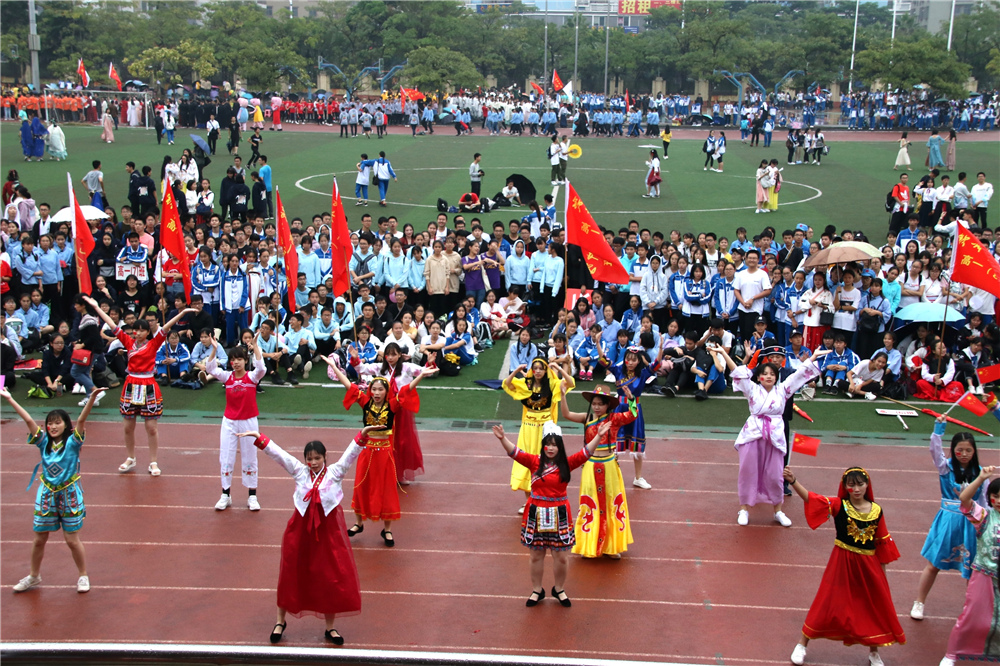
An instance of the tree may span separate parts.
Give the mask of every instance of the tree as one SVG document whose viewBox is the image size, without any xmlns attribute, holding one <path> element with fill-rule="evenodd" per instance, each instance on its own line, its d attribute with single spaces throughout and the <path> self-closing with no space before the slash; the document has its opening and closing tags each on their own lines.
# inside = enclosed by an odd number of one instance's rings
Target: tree
<svg viewBox="0 0 1000 666">
<path fill-rule="evenodd" d="M 897 41 L 892 48 L 887 41 L 857 53 L 855 70 L 856 78 L 870 84 L 878 80 L 891 88 L 910 89 L 917 84 L 927 84 L 937 93 L 955 98 L 964 97 L 965 91 L 963 86 L 969 75 L 970 66 L 958 60 L 953 52 L 948 52 L 944 39 L 928 37 L 920 40 L 909 42 Z"/>
<path fill-rule="evenodd" d="M 482 83 L 483 78 L 469 58 L 462 54 L 442 47 L 428 46 L 416 49 L 407 54 L 407 63 L 403 76 L 412 86 L 426 90 L 443 90 L 450 85 L 453 89 L 476 87 Z"/>
<path fill-rule="evenodd" d="M 152 80 L 148 83 L 160 89 L 185 81 L 191 81 L 195 74 L 200 78 L 209 79 L 217 74 L 218 69 L 211 47 L 206 44 L 188 39 L 183 39 L 176 48 L 162 47 L 147 48 L 139 57 L 124 60 L 129 72 L 136 77 L 147 77 Z"/>
<path fill-rule="evenodd" d="M 988 65 L 992 57 L 991 51 L 1000 49 L 1000 8 L 994 3 L 977 3 L 971 13 L 955 17 L 952 45 L 957 58 L 961 61 L 969 64 L 971 68 L 971 75 L 977 78 L 981 89 L 990 89 L 1000 83 L 1000 76 L 990 71 Z M 942 28 L 942 33 L 947 35 L 947 23 Z"/>
</svg>

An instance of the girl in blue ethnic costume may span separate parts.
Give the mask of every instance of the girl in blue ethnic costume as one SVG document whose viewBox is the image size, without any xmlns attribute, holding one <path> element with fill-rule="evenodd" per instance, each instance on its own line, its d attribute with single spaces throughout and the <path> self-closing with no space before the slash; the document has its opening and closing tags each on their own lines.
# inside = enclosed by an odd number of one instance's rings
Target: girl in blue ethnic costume
<svg viewBox="0 0 1000 666">
<path fill-rule="evenodd" d="M 655 376 L 655 369 L 659 367 L 663 354 L 662 345 L 655 359 L 651 364 L 642 346 L 632 346 L 626 351 L 623 362 L 619 365 L 613 365 L 602 357 L 602 362 L 609 367 L 609 372 L 614 376 L 618 399 L 618 404 L 612 412 L 621 413 L 630 411 L 629 401 L 634 398 L 637 406 L 638 414 L 634 421 L 622 426 L 617 432 L 617 451 L 622 452 L 629 451 L 634 462 L 635 474 L 633 486 L 648 490 L 652 486 L 642 477 L 642 464 L 645 457 L 645 433 L 643 413 L 639 399 L 650 378 Z M 625 392 L 626 387 L 631 396 Z"/>
<path fill-rule="evenodd" d="M 13 587 L 15 592 L 22 592 L 41 584 L 40 567 L 49 535 L 61 528 L 79 573 L 77 592 L 89 592 L 90 584 L 86 566 L 85 551 L 79 535 L 86 512 L 82 490 L 79 483 L 79 453 L 84 440 L 86 418 L 103 390 L 98 388 L 91 393 L 74 428 L 65 410 L 52 410 L 46 417 L 43 430 L 32 418 L 29 413 L 16 402 L 7 390 L 0 390 L 0 396 L 6 399 L 28 427 L 30 433 L 28 443 L 39 448 L 41 461 L 33 473 L 29 489 L 34 481 L 34 474 L 41 470 L 41 482 L 36 494 L 33 528 L 35 533 L 31 553 L 30 574 Z"/>
</svg>

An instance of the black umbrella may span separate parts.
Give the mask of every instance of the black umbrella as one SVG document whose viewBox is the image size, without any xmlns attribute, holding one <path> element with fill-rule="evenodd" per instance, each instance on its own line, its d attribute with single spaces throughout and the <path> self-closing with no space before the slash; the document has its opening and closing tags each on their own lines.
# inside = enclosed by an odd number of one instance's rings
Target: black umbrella
<svg viewBox="0 0 1000 666">
<path fill-rule="evenodd" d="M 537 190 L 531 181 L 523 175 L 519 174 L 511 174 L 505 179 L 504 183 L 513 181 L 514 186 L 517 188 L 521 201 L 525 203 L 536 200 Z"/>
<path fill-rule="evenodd" d="M 711 115 L 703 114 L 691 114 L 687 120 L 687 124 L 695 126 L 700 126 L 704 124 L 710 124 L 713 122 L 713 118 Z"/>
<path fill-rule="evenodd" d="M 289 93 L 287 96 L 288 100 L 297 102 L 299 99 L 299 95 L 295 93 Z"/>
</svg>

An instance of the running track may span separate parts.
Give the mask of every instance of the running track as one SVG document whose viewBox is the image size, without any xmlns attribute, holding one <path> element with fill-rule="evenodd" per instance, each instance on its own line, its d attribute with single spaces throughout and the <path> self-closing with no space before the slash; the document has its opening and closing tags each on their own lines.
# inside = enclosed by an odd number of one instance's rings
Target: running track
<svg viewBox="0 0 1000 666">
<path fill-rule="evenodd" d="M 768 507 L 756 507 L 746 528 L 735 525 L 737 459 L 730 442 L 715 440 L 651 440 L 645 474 L 654 490 L 628 489 L 635 542 L 621 561 L 572 559 L 566 588 L 575 603 L 569 610 L 548 599 L 532 610 L 523 606 L 529 589 L 526 551 L 519 543 L 516 510 L 523 498 L 507 487 L 510 463 L 491 434 L 421 433 L 427 472 L 402 498 L 404 517 L 394 530 L 397 548 L 385 549 L 373 523 L 354 542 L 363 593 L 363 614 L 337 621 L 349 648 L 511 654 L 709 664 L 786 664 L 832 548 L 832 526 L 809 531 L 797 496 L 786 511 L 796 524 L 788 530 L 771 523 Z M 83 533 L 93 590 L 84 596 L 75 592 L 76 571 L 63 541 L 54 535 L 47 548 L 41 587 L 16 596 L 9 587 L 27 573 L 33 493 L 23 491 L 38 457 L 19 422 L 3 421 L 0 578 L 3 582 L 0 639 L 5 643 L 43 641 L 265 646 L 273 621 L 280 538 L 292 510 L 290 480 L 268 457 L 260 455 L 260 514 L 245 509 L 245 490 L 234 485 L 234 508 L 220 513 L 211 509 L 218 497 L 218 430 L 215 426 L 163 424 L 160 479 L 145 474 L 146 457 L 141 447 L 136 472 L 120 476 L 115 469 L 124 456 L 119 424 L 91 422 L 82 460 L 88 515 Z M 941 574 L 928 601 L 926 620 L 918 624 L 907 617 L 923 564 L 918 551 L 938 505 L 938 482 L 925 449 L 901 446 L 857 446 L 824 442 L 818 458 L 795 457 L 799 477 L 810 490 L 833 495 L 842 470 L 859 463 L 871 470 L 875 492 L 903 557 L 889 567 L 889 579 L 908 644 L 882 650 L 888 665 L 936 666 L 964 596 L 964 582 L 955 574 Z M 265 429 L 279 444 L 296 453 L 311 438 L 325 440 L 334 459 L 353 435 L 353 431 L 290 427 Z M 816 640 L 809 648 L 809 664 L 866 664 L 865 649 Z M 323 647 L 321 623 L 318 619 L 290 619 L 283 646 Z M 625 478 L 631 480 L 631 463 L 623 462 Z M 344 481 L 349 497 L 353 476 Z M 550 567 L 544 584 L 552 586 Z"/>
</svg>

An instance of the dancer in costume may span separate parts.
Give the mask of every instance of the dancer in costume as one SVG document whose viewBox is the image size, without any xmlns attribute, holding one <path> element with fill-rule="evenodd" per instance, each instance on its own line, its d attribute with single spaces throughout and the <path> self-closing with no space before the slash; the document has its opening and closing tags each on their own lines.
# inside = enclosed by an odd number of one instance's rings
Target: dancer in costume
<svg viewBox="0 0 1000 666">
<path fill-rule="evenodd" d="M 783 496 L 782 470 L 787 446 L 783 418 L 786 403 L 796 391 L 820 374 L 815 360 L 831 352 L 817 350 L 786 381 L 779 383 L 779 368 L 771 363 L 759 364 L 753 372 L 746 366 L 737 366 L 722 346 L 715 346 L 707 349 L 714 356 L 721 355 L 727 364 L 735 388 L 747 397 L 751 414 L 740 432 L 734 445 L 739 454 L 738 494 L 740 505 L 737 523 L 743 527 L 749 524 L 749 508 L 763 500 L 772 505 L 774 521 L 789 528 L 793 522 L 782 512 Z M 759 383 L 753 383 L 754 376 Z"/>
<path fill-rule="evenodd" d="M 870 666 L 884 666 L 877 648 L 895 643 L 905 644 L 905 635 L 897 619 L 885 571 L 885 565 L 899 558 L 900 554 L 887 528 L 881 508 L 874 500 L 869 473 L 860 467 L 851 467 L 843 473 L 837 497 L 827 497 L 810 492 L 798 482 L 792 470 L 786 466 L 782 474 L 790 487 L 805 501 L 805 516 L 810 527 L 815 530 L 833 516 L 836 533 L 835 546 L 828 562 L 819 589 L 807 615 L 800 640 L 790 658 L 794 665 L 804 664 L 808 644 L 811 639 L 824 638 L 843 641 L 845 645 L 861 644 L 870 647 L 869 658 Z"/>
<path fill-rule="evenodd" d="M 287 626 L 286 619 L 287 613 L 297 617 L 307 614 L 325 617 L 325 638 L 336 645 L 343 645 L 344 639 L 334 627 L 335 617 L 358 614 L 361 609 L 360 583 L 340 503 L 343 499 L 342 480 L 351 466 L 363 451 L 369 437 L 378 427 L 365 427 L 359 432 L 338 461 L 331 467 L 326 466 L 326 448 L 322 442 L 312 441 L 306 444 L 303 455 L 305 465 L 286 452 L 267 437 L 255 431 L 240 432 L 236 436 L 252 438 L 255 446 L 284 468 L 295 480 L 293 500 L 295 509 L 283 533 L 277 589 L 277 621 L 270 635 L 270 643 L 279 643 Z"/>
<path fill-rule="evenodd" d="M 353 384 L 343 371 L 329 357 L 323 357 L 333 370 L 337 378 L 348 390 L 343 402 L 345 410 L 357 403 L 363 410 L 363 426 L 384 426 L 382 430 L 370 435 L 360 458 L 355 478 L 352 506 L 357 521 L 346 533 L 352 537 L 364 531 L 363 520 L 383 521 L 384 525 L 381 535 L 386 547 L 393 547 L 395 543 L 390 524 L 401 517 L 393 448 L 395 418 L 402 410 L 419 411 L 419 396 L 415 390 L 418 383 L 425 377 L 436 373 L 437 369 L 424 368 L 409 384 L 396 390 L 394 381 L 381 376 L 373 378 L 364 392 L 360 386 Z"/>
<path fill-rule="evenodd" d="M 198 313 L 194 308 L 186 308 L 168 321 L 151 337 L 149 323 L 144 320 L 137 320 L 133 325 L 134 338 L 124 332 L 116 322 L 100 308 L 97 302 L 91 297 L 83 297 L 86 302 L 108 325 L 128 354 L 127 369 L 128 375 L 122 389 L 120 401 L 120 411 L 124 424 L 124 437 L 127 454 L 126 460 L 119 466 L 118 471 L 123 473 L 131 470 L 136 466 L 135 449 L 135 436 L 136 418 L 144 418 L 150 456 L 148 472 L 156 478 L 162 474 L 157 462 L 158 440 L 157 420 L 162 416 L 162 395 L 153 374 L 156 354 L 173 325 L 187 315 Z"/>
<path fill-rule="evenodd" d="M 247 505 L 250 511 L 260 511 L 260 505 L 256 494 L 258 483 L 257 447 L 253 446 L 253 438 L 237 436 L 241 432 L 257 432 L 258 426 L 257 387 L 267 370 L 258 342 L 259 330 L 249 345 L 254 354 L 253 370 L 248 373 L 246 367 L 249 362 L 247 350 L 238 345 L 229 352 L 228 359 L 233 371 L 229 372 L 219 368 L 215 355 L 219 347 L 211 337 L 212 349 L 206 364 L 206 371 L 225 386 L 226 404 L 220 435 L 220 457 L 222 494 L 215 506 L 215 510 L 224 510 L 232 505 L 231 492 L 232 476 L 238 447 L 240 451 L 243 486 L 249 490 Z"/>
<path fill-rule="evenodd" d="M 977 549 L 962 611 L 950 635 L 945 655 L 939 666 L 955 666 L 956 660 L 1000 662 L 1000 574 L 998 570 L 998 554 L 1000 550 L 1000 478 L 995 478 L 986 485 L 990 476 L 1000 472 L 1000 467 L 984 467 L 977 478 L 964 489 L 960 495 L 961 511 L 974 526 L 977 536 Z M 973 500 L 981 487 L 987 487 L 986 495 L 991 508 L 985 508 Z M 994 414 L 1000 420 L 1000 412 L 994 407 Z"/>
<path fill-rule="evenodd" d="M 964 579 L 969 579 L 976 550 L 976 535 L 974 526 L 963 516 L 960 507 L 959 496 L 964 488 L 978 478 L 981 467 L 974 437 L 969 432 L 958 432 L 952 437 L 950 460 L 943 455 L 942 437 L 946 428 L 946 420 L 939 416 L 930 440 L 930 451 L 939 475 L 941 494 L 941 504 L 920 553 L 928 562 L 920 577 L 917 597 L 910 612 L 911 619 L 920 620 L 924 619 L 924 604 L 940 570 L 959 570 Z M 988 508 L 985 485 L 976 499 L 984 508 Z"/>
<path fill-rule="evenodd" d="M 533 590 L 525 604 L 530 608 L 546 596 L 542 583 L 546 550 L 550 551 L 553 558 L 554 585 L 551 592 L 564 608 L 572 605 L 564 589 L 568 563 L 567 551 L 575 544 L 575 533 L 571 522 L 572 510 L 567 494 L 571 471 L 583 465 L 594 453 L 598 444 L 611 428 L 611 421 L 605 420 L 593 438 L 579 451 L 567 457 L 565 450 L 561 429 L 551 421 L 544 423 L 540 455 L 527 454 L 509 441 L 502 425 L 494 426 L 493 432 L 509 455 L 531 471 L 531 493 L 522 520 L 521 543 L 530 549 L 530 571 Z"/>
<path fill-rule="evenodd" d="M 613 559 L 620 559 L 628 544 L 633 543 L 624 484 L 617 460 L 618 429 L 635 420 L 639 410 L 626 385 L 623 390 L 629 401 L 629 412 L 612 412 L 617 400 L 608 387 L 601 384 L 581 395 L 591 404 L 586 413 L 570 412 L 565 394 L 571 386 L 565 382 L 561 386 L 561 409 L 563 417 L 571 421 L 585 424 L 585 440 L 589 441 L 597 435 L 602 424 L 608 421 L 612 426 L 600 440 L 596 452 L 583 466 L 580 494 L 580 507 L 575 526 L 576 543 L 571 552 L 590 558 L 605 555 Z"/>
<path fill-rule="evenodd" d="M 615 408 L 614 412 L 629 412 L 629 401 L 634 398 L 637 408 L 637 415 L 635 420 L 622 426 L 618 431 L 617 450 L 621 452 L 630 451 L 635 470 L 633 486 L 644 489 L 650 489 L 651 485 L 642 476 L 642 464 L 645 457 L 645 436 L 644 419 L 640 399 L 642 392 L 650 378 L 654 377 L 662 359 L 664 350 L 662 344 L 655 360 L 651 364 L 642 346 L 632 346 L 627 349 L 622 364 L 616 366 L 602 356 L 601 361 L 609 368 L 609 372 L 614 376 L 618 395 L 618 404 Z M 626 397 L 626 387 L 631 397 Z"/>
<path fill-rule="evenodd" d="M 562 372 L 557 364 L 550 365 L 540 357 L 531 361 L 530 377 L 520 378 L 528 368 L 525 364 L 518 365 L 503 382 L 502 386 L 505 392 L 523 405 L 521 424 L 517 442 L 518 449 L 529 455 L 537 456 L 541 454 L 542 431 L 546 422 L 558 422 L 558 402 L 563 398 L 560 390 L 561 376 L 569 376 Z M 525 494 L 525 503 L 517 511 L 518 515 L 522 515 L 531 496 L 531 471 L 515 459 L 511 469 L 510 486 L 513 491 L 522 490 Z M 572 377 L 568 381 L 573 382 Z"/>
<path fill-rule="evenodd" d="M 38 447 L 42 460 L 31 477 L 41 469 L 40 484 L 36 494 L 33 525 L 34 537 L 32 545 L 29 575 L 18 582 L 13 588 L 15 592 L 22 592 L 41 584 L 40 568 L 49 534 L 61 529 L 79 573 L 77 592 L 84 593 L 90 590 L 84 547 L 79 537 L 86 511 L 82 489 L 79 484 L 80 474 L 79 454 L 85 438 L 85 423 L 94 404 L 104 390 L 96 387 L 90 394 L 78 418 L 75 430 L 67 412 L 60 409 L 52 410 L 46 417 L 43 430 L 23 407 L 18 404 L 6 389 L 0 389 L 0 396 L 7 400 L 29 429 L 28 444 Z"/>
</svg>

